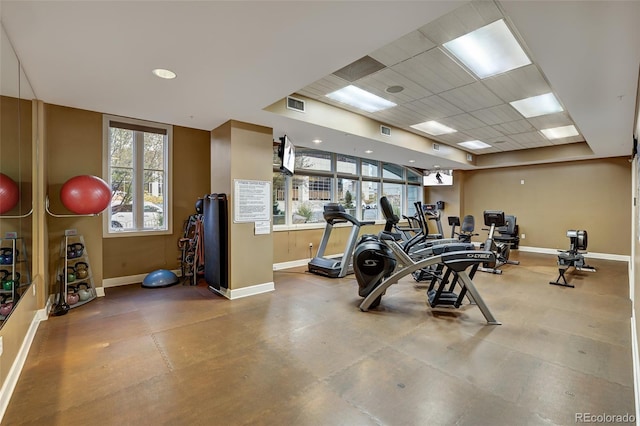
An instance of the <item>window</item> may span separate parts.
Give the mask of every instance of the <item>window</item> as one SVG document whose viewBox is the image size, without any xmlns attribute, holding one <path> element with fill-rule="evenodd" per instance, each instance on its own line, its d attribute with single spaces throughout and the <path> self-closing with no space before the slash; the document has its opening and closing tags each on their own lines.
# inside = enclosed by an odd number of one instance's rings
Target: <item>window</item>
<svg viewBox="0 0 640 426">
<path fill-rule="evenodd" d="M 362 220 L 369 221 L 378 219 L 377 209 L 377 205 L 379 198 L 379 183 L 371 181 L 363 181 L 362 184 L 361 198 L 362 202 L 361 204 L 362 210 Z"/>
<path fill-rule="evenodd" d="M 110 209 L 105 217 L 105 236 L 123 235 L 138 235 L 171 233 L 170 206 L 170 161 L 172 126 L 106 115 L 103 117 L 105 162 L 104 171 L 105 180 L 111 185 L 113 193 Z"/>
<path fill-rule="evenodd" d="M 274 155 L 273 172 L 273 225 L 283 230 L 285 226 L 296 226 L 300 224 L 324 224 L 324 206 L 329 203 L 337 203 L 343 206 L 347 213 L 363 221 L 376 221 L 382 219 L 378 198 L 385 194 L 390 201 L 397 216 L 412 215 L 415 211 L 414 202 L 423 200 L 422 176 L 419 171 L 399 165 L 307 148 L 299 148 L 296 152 L 296 175 L 287 177 L 279 171 L 279 163 Z"/>
</svg>

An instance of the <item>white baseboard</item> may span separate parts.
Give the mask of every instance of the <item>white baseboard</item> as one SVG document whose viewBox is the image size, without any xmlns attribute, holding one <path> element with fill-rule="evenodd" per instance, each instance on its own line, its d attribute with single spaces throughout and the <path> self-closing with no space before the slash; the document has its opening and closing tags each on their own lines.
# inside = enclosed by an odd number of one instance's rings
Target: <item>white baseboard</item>
<svg viewBox="0 0 640 426">
<path fill-rule="evenodd" d="M 40 322 L 47 319 L 50 306 L 51 299 L 47 301 L 47 306 L 43 309 L 39 310 L 35 312 L 31 323 L 16 357 L 0 390 L 0 420 L 3 418 L 22 370 Z"/>
<path fill-rule="evenodd" d="M 233 300 L 245 297 L 252 296 L 273 291 L 275 290 L 274 282 L 269 282 L 246 287 L 235 289 L 222 289 L 218 290 L 211 287 L 208 287 L 216 293 L 228 299 Z"/>
<path fill-rule="evenodd" d="M 115 287 L 119 286 L 132 284 L 141 283 L 148 274 L 138 274 L 134 275 L 102 279 L 102 296 L 104 296 L 104 288 Z M 180 270 L 172 270 L 179 278 L 181 275 Z M 99 287 L 96 288 L 97 292 L 100 287 Z M 97 295 L 100 296 L 100 294 Z"/>
<path fill-rule="evenodd" d="M 630 260 L 630 256 L 626 255 L 611 254 L 603 253 L 592 252 L 584 253 L 584 257 L 587 258 L 609 260 L 629 262 Z M 524 246 L 519 246 L 518 250 L 524 252 L 529 252 L 547 254 L 557 255 L 559 250 L 555 249 Z"/>
<path fill-rule="evenodd" d="M 273 269 L 274 271 L 286 269 L 303 266 L 306 266 L 311 259 L 299 259 L 301 260 L 296 260 L 292 261 L 284 262 L 273 264 Z"/>
</svg>

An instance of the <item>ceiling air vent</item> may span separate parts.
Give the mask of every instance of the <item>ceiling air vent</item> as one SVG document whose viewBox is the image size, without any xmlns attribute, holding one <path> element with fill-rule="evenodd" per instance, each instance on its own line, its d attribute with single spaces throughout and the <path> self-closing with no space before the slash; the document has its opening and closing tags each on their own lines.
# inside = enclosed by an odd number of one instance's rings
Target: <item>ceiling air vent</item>
<svg viewBox="0 0 640 426">
<path fill-rule="evenodd" d="M 382 135 L 389 136 L 391 135 L 391 130 L 390 128 L 383 125 L 381 125 L 380 128 L 380 132 Z"/>
<path fill-rule="evenodd" d="M 440 145 L 436 143 L 434 143 L 433 146 L 433 150 L 438 151 L 440 149 Z"/>
<path fill-rule="evenodd" d="M 287 109 L 288 109 L 300 112 L 305 112 L 305 101 L 291 97 L 287 97 Z"/>
</svg>

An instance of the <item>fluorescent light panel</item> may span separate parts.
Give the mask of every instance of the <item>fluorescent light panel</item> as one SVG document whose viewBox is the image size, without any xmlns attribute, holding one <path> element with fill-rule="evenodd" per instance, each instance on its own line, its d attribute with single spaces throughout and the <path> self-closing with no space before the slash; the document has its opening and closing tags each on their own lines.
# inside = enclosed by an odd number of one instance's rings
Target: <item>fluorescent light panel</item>
<svg viewBox="0 0 640 426">
<path fill-rule="evenodd" d="M 433 136 L 437 136 L 439 135 L 453 133 L 457 132 L 457 130 L 448 127 L 442 124 L 435 121 L 427 121 L 419 124 L 411 125 L 410 127 L 415 129 L 429 134 Z"/>
<path fill-rule="evenodd" d="M 512 106 L 526 118 L 536 117 L 538 116 L 550 114 L 563 111 L 563 108 L 557 100 L 553 93 L 549 93 L 541 95 L 510 102 L 511 107 Z"/>
<path fill-rule="evenodd" d="M 474 73 L 480 79 L 485 78 L 527 65 L 532 63 L 502 19 L 492 23 L 443 44 L 444 47 Z"/>
<path fill-rule="evenodd" d="M 569 125 L 560 127 L 545 129 L 541 130 L 541 131 L 547 139 L 557 139 L 580 135 L 574 125 Z"/>
<path fill-rule="evenodd" d="M 473 140 L 471 141 L 461 142 L 457 144 L 460 145 L 466 148 L 475 150 L 484 149 L 491 147 L 492 146 L 488 144 L 478 140 Z"/>
<path fill-rule="evenodd" d="M 352 85 L 350 85 L 326 95 L 326 96 L 335 101 L 349 105 L 368 112 L 375 112 L 397 106 L 397 104 L 392 102 Z"/>
</svg>

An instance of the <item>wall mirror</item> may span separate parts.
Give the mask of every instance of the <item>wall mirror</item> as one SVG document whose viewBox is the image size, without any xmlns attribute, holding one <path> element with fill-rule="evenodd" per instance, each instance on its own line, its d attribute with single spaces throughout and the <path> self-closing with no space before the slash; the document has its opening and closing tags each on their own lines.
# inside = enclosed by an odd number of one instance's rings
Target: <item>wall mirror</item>
<svg viewBox="0 0 640 426">
<path fill-rule="evenodd" d="M 32 193 L 33 189 L 32 166 L 32 100 L 35 96 L 17 56 L 3 27 L 0 25 L 0 99 L 0 327 L 10 320 L 10 315 L 32 283 Z"/>
</svg>

